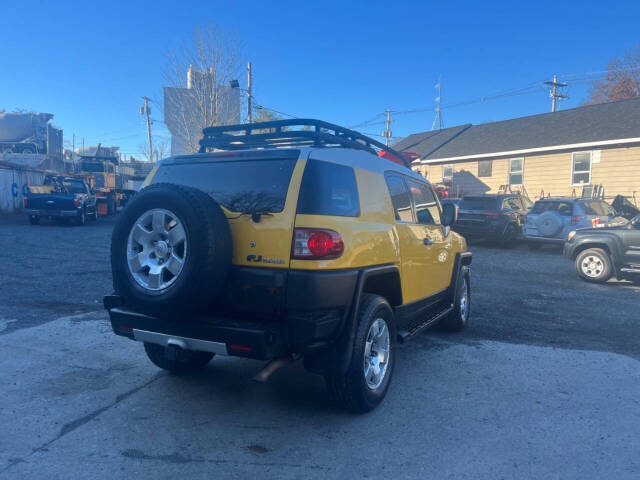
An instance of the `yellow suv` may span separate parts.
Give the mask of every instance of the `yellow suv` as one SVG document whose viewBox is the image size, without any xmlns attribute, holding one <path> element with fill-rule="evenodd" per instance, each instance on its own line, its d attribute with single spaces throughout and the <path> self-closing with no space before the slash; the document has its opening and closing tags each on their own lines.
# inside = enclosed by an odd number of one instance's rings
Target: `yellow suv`
<svg viewBox="0 0 640 480">
<path fill-rule="evenodd" d="M 129 203 L 114 227 L 110 252 L 115 293 L 104 298 L 115 333 L 144 343 L 147 356 L 159 367 L 178 374 L 204 367 L 216 353 L 270 361 L 255 378 L 264 381 L 277 368 L 302 356 L 307 370 L 324 376 L 331 395 L 349 411 L 367 412 L 380 403 L 388 389 L 395 362 L 396 346 L 438 322 L 449 329 L 462 330 L 468 321 L 470 301 L 469 268 L 471 256 L 462 237 L 450 230 L 458 215 L 454 204 L 442 208 L 430 184 L 411 169 L 402 155 L 356 132 L 317 120 L 285 120 L 265 123 L 206 128 L 199 154 L 169 158 L 159 163 L 147 178 L 144 189 Z"/>
</svg>

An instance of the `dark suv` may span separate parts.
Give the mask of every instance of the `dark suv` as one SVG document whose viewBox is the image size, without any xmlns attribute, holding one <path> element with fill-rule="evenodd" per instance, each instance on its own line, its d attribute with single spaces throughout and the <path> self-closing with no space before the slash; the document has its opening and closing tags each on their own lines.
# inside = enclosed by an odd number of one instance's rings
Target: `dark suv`
<svg viewBox="0 0 640 480">
<path fill-rule="evenodd" d="M 459 215 L 454 230 L 468 238 L 488 239 L 498 242 L 501 246 L 509 248 L 515 246 L 516 240 L 520 237 L 522 226 L 532 203 L 527 197 L 516 194 L 488 194 L 477 196 L 464 196 L 459 203 Z"/>
<path fill-rule="evenodd" d="M 569 233 L 568 240 L 564 246 L 564 255 L 574 262 L 576 271 L 581 278 L 587 281 L 600 283 L 605 282 L 613 275 L 618 279 L 628 278 L 634 280 L 640 280 L 640 214 L 629 221 L 625 220 L 618 223 L 598 228 L 588 228 L 576 230 Z"/>
</svg>

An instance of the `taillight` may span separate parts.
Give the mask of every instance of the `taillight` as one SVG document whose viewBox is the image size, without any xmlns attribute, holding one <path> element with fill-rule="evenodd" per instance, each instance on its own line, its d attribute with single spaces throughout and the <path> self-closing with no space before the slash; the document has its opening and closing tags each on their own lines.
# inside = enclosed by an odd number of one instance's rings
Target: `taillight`
<svg viewBox="0 0 640 480">
<path fill-rule="evenodd" d="M 341 236 L 333 230 L 319 229 L 295 228 L 294 233 L 292 257 L 298 259 L 328 259 L 340 257 L 344 250 L 344 244 Z"/>
<path fill-rule="evenodd" d="M 23 202 L 24 208 L 28 208 L 28 198 L 25 197 L 23 200 Z"/>
<path fill-rule="evenodd" d="M 488 216 L 499 216 L 500 214 L 500 212 L 494 211 L 485 211 L 484 210 L 483 215 Z"/>
<path fill-rule="evenodd" d="M 577 224 L 581 222 L 582 218 L 580 215 L 572 215 L 571 218 L 571 225 L 573 225 Z"/>
<path fill-rule="evenodd" d="M 80 198 L 76 196 L 73 201 L 75 207 L 78 207 L 80 203 Z"/>
</svg>

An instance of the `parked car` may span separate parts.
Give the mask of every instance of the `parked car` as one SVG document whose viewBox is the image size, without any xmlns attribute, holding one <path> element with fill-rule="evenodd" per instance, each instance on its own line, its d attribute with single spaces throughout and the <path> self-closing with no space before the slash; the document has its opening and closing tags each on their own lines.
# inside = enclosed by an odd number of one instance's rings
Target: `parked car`
<svg viewBox="0 0 640 480">
<path fill-rule="evenodd" d="M 200 153 L 163 160 L 146 180 L 147 186 L 132 200 L 115 224 L 110 249 L 115 294 L 104 298 L 114 333 L 144 343 L 146 354 L 156 366 L 179 374 L 205 366 L 216 353 L 271 361 L 257 377 L 263 381 L 277 367 L 303 355 L 306 370 L 324 376 L 330 394 L 347 409 L 358 412 L 370 411 L 382 401 L 390 384 L 396 357 L 396 341 L 404 342 L 437 322 L 452 330 L 463 330 L 469 319 L 471 255 L 463 238 L 450 230 L 458 213 L 453 205 L 442 208 L 431 185 L 416 172 L 378 156 L 375 149 L 390 150 L 379 142 L 344 128 L 316 120 L 285 120 L 261 123 L 254 136 L 255 124 L 205 128 Z"/>
<path fill-rule="evenodd" d="M 32 225 L 38 224 L 42 218 L 65 218 L 74 220 L 78 225 L 84 225 L 87 218 L 97 220 L 98 216 L 95 193 L 82 178 L 51 175 L 46 175 L 43 185 L 30 186 L 24 199 L 24 212 L 28 215 L 29 221 Z"/>
<path fill-rule="evenodd" d="M 468 238 L 488 239 L 496 242 L 507 249 L 515 246 L 517 240 L 521 235 L 521 228 L 525 218 L 531 207 L 532 203 L 527 197 L 517 194 L 487 194 L 478 196 L 465 196 L 458 202 L 459 208 L 459 214 L 454 230 Z"/>
<path fill-rule="evenodd" d="M 612 275 L 619 279 L 627 278 L 640 281 L 640 214 L 629 221 L 625 220 L 615 225 L 609 225 L 602 227 L 577 230 L 570 232 L 564 247 L 564 255 L 574 262 L 578 274 L 582 279 L 592 282 L 606 282 Z"/>
<path fill-rule="evenodd" d="M 610 222 L 617 216 L 614 210 L 606 201 L 595 199 L 573 198 L 547 198 L 536 201 L 526 219 L 523 231 L 526 240 L 532 250 L 543 244 L 563 245 L 571 231 L 583 228 L 590 228 L 599 223 L 605 224 Z"/>
</svg>

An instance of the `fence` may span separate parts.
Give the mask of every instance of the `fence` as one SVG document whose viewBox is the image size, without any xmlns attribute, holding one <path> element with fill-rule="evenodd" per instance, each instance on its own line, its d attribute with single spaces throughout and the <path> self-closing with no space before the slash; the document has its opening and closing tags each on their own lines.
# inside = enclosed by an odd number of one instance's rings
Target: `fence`
<svg viewBox="0 0 640 480">
<path fill-rule="evenodd" d="M 0 164 L 0 214 L 11 214 L 21 212 L 23 208 L 23 199 L 28 185 L 33 184 L 41 184 L 44 180 L 44 173 L 41 171 L 24 167 L 19 167 Z"/>
</svg>

